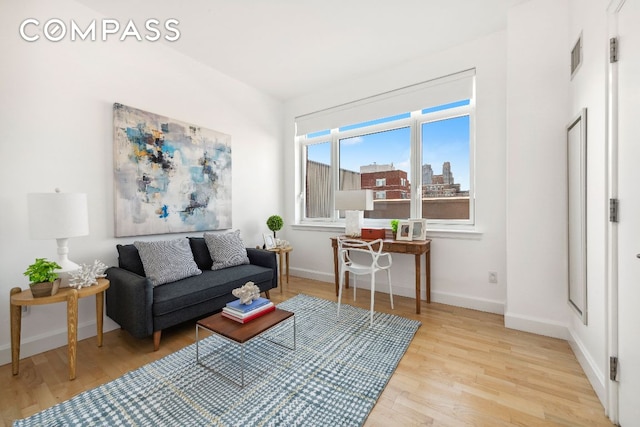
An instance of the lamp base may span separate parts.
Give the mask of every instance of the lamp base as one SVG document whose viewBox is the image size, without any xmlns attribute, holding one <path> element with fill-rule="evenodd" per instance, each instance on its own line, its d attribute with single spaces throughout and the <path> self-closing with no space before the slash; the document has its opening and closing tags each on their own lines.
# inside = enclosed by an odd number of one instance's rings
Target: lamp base
<svg viewBox="0 0 640 427">
<path fill-rule="evenodd" d="M 60 265 L 61 268 L 55 270 L 61 280 L 60 288 L 69 287 L 70 285 L 71 276 L 70 273 L 77 270 L 81 268 L 81 266 L 74 262 L 68 259 L 68 254 L 67 239 L 57 239 L 58 249 L 58 258 L 56 262 Z"/>
<path fill-rule="evenodd" d="M 364 212 L 359 210 L 345 210 L 345 234 L 350 237 L 361 237 L 361 232 L 363 221 L 364 216 Z"/>
</svg>

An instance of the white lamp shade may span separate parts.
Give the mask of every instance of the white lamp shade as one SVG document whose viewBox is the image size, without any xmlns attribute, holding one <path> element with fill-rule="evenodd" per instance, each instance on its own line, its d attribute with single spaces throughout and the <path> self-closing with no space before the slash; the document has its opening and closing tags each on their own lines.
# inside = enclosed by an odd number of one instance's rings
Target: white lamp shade
<svg viewBox="0 0 640 427">
<path fill-rule="evenodd" d="M 335 209 L 340 210 L 374 210 L 373 195 L 373 190 L 368 189 L 366 190 L 353 190 L 337 191 L 335 198 Z"/>
<path fill-rule="evenodd" d="M 29 230 L 31 239 L 57 239 L 88 235 L 89 231 L 88 220 L 87 195 L 79 193 L 30 193 L 28 197 Z"/>
</svg>

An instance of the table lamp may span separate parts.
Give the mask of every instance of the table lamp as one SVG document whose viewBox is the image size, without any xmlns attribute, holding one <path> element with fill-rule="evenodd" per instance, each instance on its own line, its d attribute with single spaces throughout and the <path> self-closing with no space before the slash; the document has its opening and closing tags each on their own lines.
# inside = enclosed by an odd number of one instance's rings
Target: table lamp
<svg viewBox="0 0 640 427">
<path fill-rule="evenodd" d="M 335 209 L 341 210 L 345 210 L 345 235 L 352 237 L 360 237 L 365 210 L 374 210 L 373 197 L 373 190 L 368 190 L 351 190 L 337 191 L 335 199 Z"/>
<path fill-rule="evenodd" d="M 57 188 L 55 193 L 28 193 L 28 213 L 30 238 L 39 240 L 50 239 L 56 239 L 58 257 L 56 261 L 61 267 L 57 272 L 62 280 L 61 286 L 68 286 L 70 277 L 68 273 L 81 267 L 68 259 L 68 238 L 73 237 L 88 235 L 88 217 L 87 198 L 86 194 L 76 193 L 62 193 Z"/>
</svg>

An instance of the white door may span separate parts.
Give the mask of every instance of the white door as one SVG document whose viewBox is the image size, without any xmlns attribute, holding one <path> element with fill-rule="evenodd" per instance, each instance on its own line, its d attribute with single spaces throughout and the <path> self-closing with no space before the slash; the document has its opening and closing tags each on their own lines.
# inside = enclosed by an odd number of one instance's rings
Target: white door
<svg viewBox="0 0 640 427">
<path fill-rule="evenodd" d="M 640 0 L 626 0 L 618 14 L 619 51 L 618 74 L 619 78 L 618 89 L 619 102 L 618 107 L 618 185 L 620 212 L 618 227 L 618 313 L 619 400 L 619 422 L 622 427 L 640 426 L 640 255 L 640 215 Z"/>
</svg>

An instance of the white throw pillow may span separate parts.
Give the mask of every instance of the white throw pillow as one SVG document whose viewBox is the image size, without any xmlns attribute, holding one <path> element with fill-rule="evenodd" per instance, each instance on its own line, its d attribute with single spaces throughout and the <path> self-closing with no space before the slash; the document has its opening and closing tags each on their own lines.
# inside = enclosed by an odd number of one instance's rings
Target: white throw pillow
<svg viewBox="0 0 640 427">
<path fill-rule="evenodd" d="M 195 263 L 189 242 L 186 238 L 165 241 L 153 241 L 147 242 L 135 241 L 134 245 L 138 250 L 144 269 L 146 277 L 149 278 L 153 286 L 159 285 L 179 280 L 185 278 L 201 274 L 202 272 Z"/>
<path fill-rule="evenodd" d="M 247 254 L 245 246 L 240 236 L 240 230 L 228 233 L 204 233 L 204 238 L 213 261 L 212 270 L 216 270 L 238 265 L 246 264 L 250 264 Z"/>
</svg>

